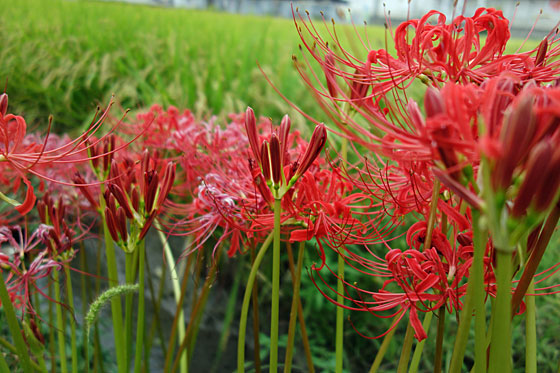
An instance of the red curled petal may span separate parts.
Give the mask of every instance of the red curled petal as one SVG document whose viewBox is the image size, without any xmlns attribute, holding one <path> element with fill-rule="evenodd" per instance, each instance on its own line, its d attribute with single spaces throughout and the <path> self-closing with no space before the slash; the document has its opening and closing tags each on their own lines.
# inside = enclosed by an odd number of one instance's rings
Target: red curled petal
<svg viewBox="0 0 560 373">
<path fill-rule="evenodd" d="M 26 184 L 27 188 L 26 197 L 23 203 L 15 208 L 21 215 L 25 215 L 31 211 L 36 201 L 36 197 L 34 193 L 34 189 L 33 187 L 27 178 L 23 177 L 22 178 L 23 182 Z"/>
</svg>

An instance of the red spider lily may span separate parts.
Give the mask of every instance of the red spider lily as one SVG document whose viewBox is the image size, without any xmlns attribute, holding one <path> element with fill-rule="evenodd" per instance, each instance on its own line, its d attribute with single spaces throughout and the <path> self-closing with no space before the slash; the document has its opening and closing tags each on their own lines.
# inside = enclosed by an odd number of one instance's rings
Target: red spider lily
<svg viewBox="0 0 560 373">
<path fill-rule="evenodd" d="M 393 58 L 384 50 L 374 51 L 369 45 L 369 40 L 360 38 L 369 57 L 364 61 L 345 50 L 340 43 L 335 30 L 326 28 L 339 53 L 335 53 L 328 43 L 317 31 L 311 22 L 305 22 L 302 16 L 294 16 L 301 39 L 313 59 L 320 64 L 325 72 L 327 87 L 323 86 L 321 77 L 307 74 L 314 69 L 299 69 L 302 77 L 324 110 L 337 125 L 344 135 L 357 145 L 385 154 L 392 159 L 406 159 L 413 151 L 416 158 L 429 160 L 433 153 L 430 149 L 431 137 L 452 140 L 455 134 L 448 129 L 430 128 L 415 112 L 415 105 L 402 93 L 414 78 L 420 77 L 434 87 L 450 81 L 458 85 L 481 85 L 489 78 L 507 74 L 517 81 L 517 89 L 531 81 L 539 85 L 556 80 L 560 66 L 560 61 L 556 58 L 560 53 L 560 44 L 555 36 L 549 35 L 538 47 L 529 52 L 504 55 L 503 51 L 509 38 L 508 23 L 499 10 L 479 8 L 472 17 L 458 16 L 448 25 L 443 14 L 433 11 L 418 20 L 411 20 L 398 27 L 394 36 L 397 58 Z M 462 97 L 453 97 L 453 101 L 464 105 L 454 116 L 469 115 L 471 106 L 479 107 L 477 102 L 471 103 L 474 87 L 471 92 L 461 91 Z M 467 136 L 465 129 L 476 135 L 476 126 L 463 126 L 459 135 Z M 433 16 L 437 16 L 437 24 L 429 24 Z M 410 27 L 415 30 L 413 37 L 408 37 Z M 337 77 L 345 83 L 341 87 L 337 83 Z M 355 111 L 365 120 L 354 118 Z M 488 33 L 486 38 L 481 38 L 481 33 Z M 364 123 L 375 129 L 365 128 Z M 421 141 L 425 146 L 418 146 Z"/>
<path fill-rule="evenodd" d="M 455 248 L 445 235 L 437 227 L 433 232 L 431 247 L 420 250 L 424 243 L 427 224 L 422 221 L 411 226 L 407 232 L 406 243 L 410 248 L 406 250 L 394 249 L 388 250 L 384 260 L 368 249 L 367 256 L 344 256 L 345 262 L 361 273 L 386 279 L 380 289 L 374 290 L 363 288 L 346 278 L 344 279 L 346 291 L 344 298 L 353 302 L 352 306 L 339 304 L 319 287 L 320 291 L 332 302 L 342 307 L 352 310 L 369 312 L 378 317 L 392 317 L 400 314 L 399 321 L 408 313 L 417 339 L 421 340 L 427 337 L 418 315 L 419 312 L 431 312 L 443 306 L 450 314 L 462 309 L 462 298 L 466 293 L 466 285 L 472 260 L 472 242 L 469 238 L 469 231 L 456 237 Z M 485 261 L 486 270 L 485 281 L 488 287 L 493 289 L 495 281 L 491 267 L 491 260 L 487 257 Z M 313 271 L 318 277 L 322 280 L 321 273 Z M 392 315 L 385 315 L 385 311 L 391 311 Z M 336 273 L 329 268 L 330 272 L 337 277 Z M 332 292 L 337 291 L 329 287 Z M 358 296 L 351 296 L 354 292 Z"/>
<path fill-rule="evenodd" d="M 147 150 L 143 152 L 142 159 L 138 165 L 126 159 L 121 163 L 112 162 L 110 172 L 111 182 L 107 182 L 107 189 L 104 195 L 106 202 L 105 214 L 109 231 L 113 239 L 121 244 L 122 248 L 128 251 L 133 251 L 139 241 L 143 240 L 148 231 L 163 205 L 174 183 L 176 166 L 173 162 L 165 163 L 158 172 L 156 166 L 157 162 L 152 159 Z M 128 235 L 127 222 L 136 227 L 134 235 Z"/>
<path fill-rule="evenodd" d="M 395 225 L 386 219 L 385 211 L 381 208 L 382 204 L 371 197 L 354 189 L 351 183 L 342 179 L 340 171 L 336 170 L 318 170 L 305 174 L 296 185 L 293 194 L 293 199 L 284 201 L 285 221 L 288 226 L 290 241 L 306 241 L 316 237 L 319 247 L 319 251 L 321 258 L 321 268 L 325 261 L 323 242 L 336 251 L 343 251 L 351 255 L 346 246 L 352 244 L 371 244 L 385 241 L 390 234 L 394 231 Z M 304 225 L 298 229 L 296 225 Z"/>
<path fill-rule="evenodd" d="M 23 117 L 7 113 L 7 95 L 3 94 L 0 100 L 0 163 L 4 175 L 13 174 L 16 178 L 16 182 L 4 180 L 7 184 L 11 184 L 17 188 L 22 182 L 27 186 L 26 198 L 22 204 L 12 203 L 21 214 L 27 214 L 32 208 L 36 199 L 33 187 L 26 175 L 31 174 L 37 176 L 41 179 L 63 184 L 69 183 L 54 177 L 52 170 L 54 166 L 67 169 L 81 163 L 97 159 L 126 147 L 129 143 L 124 143 L 118 147 L 112 148 L 106 152 L 92 156 L 88 154 L 88 150 L 97 145 L 103 139 L 96 139 L 92 136 L 100 129 L 107 116 L 112 103 L 98 117 L 99 111 L 88 129 L 74 140 L 66 139 L 62 142 L 58 137 L 52 136 L 57 145 L 53 147 L 53 141 L 49 142 L 51 121 L 45 137 L 42 143 L 32 135 L 26 135 L 26 124 Z M 117 128 L 113 127 L 109 135 Z"/>
<path fill-rule="evenodd" d="M 315 128 L 308 146 L 301 159 L 290 165 L 286 164 L 289 146 L 289 133 L 291 124 L 288 115 L 284 117 L 280 126 L 278 135 L 273 132 L 270 136 L 270 141 L 265 140 L 259 143 L 257 131 L 255 115 L 251 108 L 247 108 L 245 120 L 245 125 L 249 142 L 253 155 L 261 170 L 264 179 L 268 185 L 273 197 L 280 200 L 290 189 L 295 183 L 311 166 L 322 150 L 326 142 L 326 130 L 323 124 L 319 124 Z M 288 169 L 288 175 L 285 174 Z"/>
<path fill-rule="evenodd" d="M 247 139 L 243 129 L 243 117 L 231 115 L 232 121 L 222 128 L 213 120 L 206 122 L 194 122 L 188 112 L 181 114 L 177 112 L 172 113 L 168 112 L 157 120 L 167 120 L 184 124 L 179 128 L 173 129 L 168 133 L 170 140 L 168 148 L 172 150 L 174 154 L 178 154 L 177 184 L 170 192 L 175 198 L 166 202 L 166 213 L 164 224 L 169 234 L 193 236 L 193 240 L 191 245 L 185 249 L 183 256 L 196 250 L 213 237 L 216 228 L 222 231 L 215 245 L 214 250 L 222 243 L 229 239 L 231 244 L 227 254 L 232 257 L 240 248 L 244 238 L 241 232 L 250 232 L 251 216 L 267 208 L 268 204 L 263 199 L 255 187 L 246 163 Z M 168 128 L 173 126 L 161 123 L 162 127 Z M 266 126 L 269 122 L 261 122 L 260 126 Z"/>
<path fill-rule="evenodd" d="M 49 249 L 39 247 L 45 245 L 48 240 L 50 227 L 45 225 L 40 225 L 30 236 L 18 226 L 10 227 L 4 226 L 0 227 L 0 242 L 2 245 L 2 252 L 0 255 L 0 266 L 5 270 L 9 271 L 5 279 L 6 285 L 10 293 L 15 300 L 14 305 L 20 309 L 23 314 L 30 313 L 35 313 L 31 299 L 33 292 L 37 291 L 44 296 L 46 296 L 41 288 L 36 285 L 38 281 L 49 276 L 52 270 L 60 270 L 62 265 L 49 254 Z"/>
</svg>

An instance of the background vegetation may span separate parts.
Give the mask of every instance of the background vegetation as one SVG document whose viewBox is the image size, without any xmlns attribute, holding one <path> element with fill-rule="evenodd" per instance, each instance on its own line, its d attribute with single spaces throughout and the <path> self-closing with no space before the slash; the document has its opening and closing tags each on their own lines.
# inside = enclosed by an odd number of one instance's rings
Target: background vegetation
<svg viewBox="0 0 560 373">
<path fill-rule="evenodd" d="M 136 6 L 115 3 L 26 0 L 15 1 L 1 0 L 2 18 L 0 25 L 0 83 L 6 79 L 11 111 L 24 116 L 30 126 L 44 127 L 50 114 L 55 118 L 55 131 L 70 131 L 90 121 L 97 105 L 104 106 L 114 93 L 122 108 L 143 109 L 154 103 L 192 109 L 199 118 L 243 111 L 248 104 L 259 114 L 278 120 L 287 112 L 303 127 L 304 121 L 268 84 L 256 65 L 257 60 L 278 89 L 303 110 L 320 119 L 325 119 L 293 67 L 292 54 L 298 54 L 299 39 L 291 20 L 262 17 L 242 16 L 209 12 Z M 228 325 L 221 321 L 228 312 L 234 315 L 227 351 L 235 349 L 238 310 L 242 292 L 235 293 L 232 289 L 240 283 L 243 289 L 249 264 L 248 257 L 223 262 L 211 296 L 194 355 L 199 364 L 212 363 L 216 355 L 218 337 Z M 334 331 L 335 309 L 316 289 L 304 273 L 301 294 L 305 303 L 307 324 L 318 372 L 334 371 Z M 556 295 L 538 299 L 539 367 L 546 371 L 555 371 L 560 355 L 560 337 L 557 332 L 560 315 L 560 298 Z M 367 372 L 381 341 L 361 338 L 348 323 L 346 329 L 346 369 L 350 372 Z M 363 334 L 374 336 L 388 329 L 389 320 L 379 319 L 367 314 L 352 314 L 352 321 Z M 382 370 L 394 371 L 400 351 L 399 341 L 403 337 L 396 336 L 386 356 Z M 291 282 L 288 276 L 283 278 L 281 312 L 290 312 Z M 523 320 L 518 318 L 515 329 L 516 355 L 524 359 Z M 261 287 L 262 320 L 268 320 L 267 273 L 263 273 Z M 367 32 L 378 48 L 384 47 L 384 30 L 370 26 Z M 430 371 L 435 338 L 430 338 L 426 346 L 425 360 L 420 367 L 425 371 Z M 555 250 L 550 250 L 545 257 L 543 267 L 552 265 L 560 260 L 557 238 Z M 217 369 L 233 371 L 235 354 L 223 354 L 225 361 Z M 295 356 L 294 367 L 306 371 L 304 356 Z M 306 267 L 316 259 L 314 248 L 308 245 Z M 444 348 L 450 352 L 454 335 L 450 332 Z M 231 309 L 226 309 L 227 299 L 236 293 Z M 267 353 L 266 338 L 263 334 L 263 354 Z M 404 334 L 403 322 L 396 333 Z M 560 279 L 556 276 L 549 283 L 558 283 Z M 368 278 L 356 278 L 361 281 L 374 281 Z M 280 330 L 287 333 L 287 324 Z M 270 268 L 265 262 L 262 268 Z M 515 366 L 523 366 L 520 360 Z"/>
</svg>

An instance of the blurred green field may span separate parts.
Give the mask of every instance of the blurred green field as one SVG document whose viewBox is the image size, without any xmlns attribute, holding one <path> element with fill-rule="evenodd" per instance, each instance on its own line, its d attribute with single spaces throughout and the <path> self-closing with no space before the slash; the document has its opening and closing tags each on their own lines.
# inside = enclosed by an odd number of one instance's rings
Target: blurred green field
<svg viewBox="0 0 560 373">
<path fill-rule="evenodd" d="M 30 125 L 44 127 L 50 114 L 55 117 L 55 131 L 75 130 L 91 119 L 97 105 L 105 105 L 113 93 L 122 108 L 141 109 L 156 103 L 192 109 L 197 116 L 204 117 L 243 111 L 248 104 L 259 114 L 278 120 L 286 113 L 301 119 L 266 81 L 257 66 L 257 60 L 279 90 L 306 112 L 318 118 L 324 117 L 293 67 L 292 54 L 298 55 L 298 37 L 292 21 L 268 17 L 242 16 L 203 11 L 159 8 L 112 3 L 50 0 L 0 0 L 3 15 L 0 24 L 0 87 L 7 78 L 7 90 L 10 100 L 10 111 L 24 116 Z M 322 372 L 334 371 L 334 308 L 316 289 L 304 273 L 301 296 L 305 300 L 309 332 L 318 366 Z M 560 306 L 558 295 L 538 299 L 539 309 L 538 320 L 540 367 L 544 372 L 556 369 L 560 355 L 560 337 L 557 332 Z M 373 360 L 381 340 L 370 341 L 361 337 L 346 324 L 346 368 L 348 372 L 365 372 Z M 388 328 L 388 320 L 380 320 L 368 314 L 352 315 L 352 320 L 365 335 L 379 335 Z M 384 371 L 393 371 L 397 364 L 404 327 L 402 323 L 388 352 L 383 367 Z M 516 366 L 523 366 L 524 352 L 524 329 L 520 318 L 514 331 Z M 420 371 L 430 371 L 434 353 L 436 321 L 433 321 Z M 450 359 L 455 328 L 453 318 L 449 317 L 449 327 L 445 342 L 445 358 Z M 217 286 L 227 290 L 232 284 L 225 279 L 237 268 L 233 263 L 222 270 L 222 277 L 217 279 Z M 370 27 L 370 38 L 380 49 L 384 44 L 382 27 Z M 556 249 L 546 254 L 543 268 L 560 261 L 560 251 Z M 291 281 L 284 281 L 281 304 L 289 309 Z M 303 356 L 295 356 L 295 366 L 305 367 Z M 305 265 L 310 265 L 315 259 L 312 253 Z M 264 291 L 262 304 L 269 304 Z M 549 282 L 559 283 L 558 275 Z"/>
<path fill-rule="evenodd" d="M 92 116 L 97 104 L 105 105 L 113 93 L 123 108 L 141 108 L 156 103 L 192 109 L 198 117 L 242 111 L 250 104 L 258 114 L 278 119 L 285 113 L 295 113 L 266 81 L 257 66 L 257 60 L 280 91 L 306 111 L 314 115 L 318 113 L 317 106 L 301 82 L 293 66 L 292 55 L 298 51 L 298 38 L 292 20 L 265 17 L 241 16 L 197 10 L 173 9 L 100 2 L 23 0 L 18 2 L 1 0 L 3 15 L 0 30 L 2 45 L 0 49 L 0 86 L 7 79 L 11 111 L 25 116 L 29 124 L 45 123 L 49 114 L 54 115 L 57 132 L 85 124 Z"/>
</svg>

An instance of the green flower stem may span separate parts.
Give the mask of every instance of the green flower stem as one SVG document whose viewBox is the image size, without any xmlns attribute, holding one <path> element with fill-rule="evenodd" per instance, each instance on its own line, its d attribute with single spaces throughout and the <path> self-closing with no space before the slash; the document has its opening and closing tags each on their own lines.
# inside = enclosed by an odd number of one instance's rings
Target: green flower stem
<svg viewBox="0 0 560 373">
<path fill-rule="evenodd" d="M 397 369 L 397 373 L 403 373 L 407 372 L 408 365 L 412 348 L 414 337 L 414 330 L 409 319 L 403 343 L 400 357 Z"/>
<path fill-rule="evenodd" d="M 124 337 L 125 341 L 127 359 L 126 360 L 126 371 L 129 372 L 130 360 L 132 349 L 132 330 L 133 314 L 132 310 L 133 302 L 133 293 L 129 293 L 125 295 L 125 314 L 124 321 L 125 333 Z M 134 253 L 130 252 L 125 252 L 125 283 L 131 285 L 135 283 L 134 268 L 136 263 L 137 251 L 139 250 L 134 250 Z"/>
<path fill-rule="evenodd" d="M 87 311 L 87 306 L 89 303 L 89 286 L 86 284 L 90 282 L 89 276 L 80 276 L 81 293 L 82 303 L 82 315 L 86 315 Z M 85 255 L 85 246 L 81 240 L 80 244 L 79 257 L 80 263 L 80 267 L 85 273 L 89 273 L 89 271 Z M 83 335 L 82 342 L 85 352 L 89 346 L 89 342 L 86 338 L 85 332 Z M 89 355 L 83 354 L 86 359 L 85 364 L 86 368 L 86 372 L 89 371 Z"/>
<path fill-rule="evenodd" d="M 55 337 L 55 331 L 54 312 L 53 310 L 54 306 L 54 302 L 48 302 L 48 307 L 49 343 L 48 342 L 49 347 L 50 361 L 54 362 L 56 359 L 55 344 L 56 346 Z M 53 286 L 48 286 L 48 293 L 49 299 L 54 299 L 53 290 Z M 57 367 L 54 363 L 52 367 Z M 53 373 L 56 370 L 53 368 Z M 27 354 L 27 349 L 26 352 Z"/>
<path fill-rule="evenodd" d="M 127 373 L 127 363 L 128 359 L 126 355 L 127 347 L 125 343 L 123 331 L 122 306 L 120 297 L 113 297 L 111 300 L 111 305 L 113 328 L 115 343 L 115 349 L 118 369 L 118 373 Z M 114 244 L 107 226 L 105 215 L 105 203 L 104 198 L 100 198 L 100 210 L 103 223 L 104 239 L 105 243 L 106 257 L 109 287 L 113 287 L 118 285 L 119 281 L 116 261 Z"/>
<path fill-rule="evenodd" d="M 237 373 L 241 373 L 245 371 L 245 360 L 244 356 L 245 352 L 245 342 L 247 321 L 249 304 L 251 299 L 253 285 L 261 263 L 273 238 L 274 234 L 272 232 L 262 244 L 260 249 L 251 268 L 247 282 L 244 295 L 240 317 L 238 339 L 238 353 L 237 360 L 238 362 Z"/>
<path fill-rule="evenodd" d="M 525 297 L 526 309 L 526 354 L 525 373 L 537 373 L 537 341 L 536 318 L 536 305 L 534 296 L 529 295 Z M 528 289 L 528 293 L 534 293 L 534 282 L 531 282 Z"/>
<path fill-rule="evenodd" d="M 60 288 L 59 271 L 54 269 L 53 274 L 55 286 L 54 287 L 55 294 L 56 310 L 56 322 L 58 341 L 59 356 L 61 367 L 61 373 L 68 373 L 66 353 L 65 333 L 65 329 L 63 321 L 63 317 L 62 312 Z"/>
<path fill-rule="evenodd" d="M 377 352 L 375 359 L 370 368 L 369 373 L 377 373 L 386 352 L 394 335 L 397 328 L 395 326 L 385 335 L 381 344 Z M 396 322 L 397 324 L 402 313 L 398 313 L 394 318 L 391 325 L 395 325 Z"/>
<path fill-rule="evenodd" d="M 78 371 L 78 358 L 76 336 L 76 330 L 75 319 L 72 317 L 70 317 L 71 321 L 70 323 L 71 329 L 71 354 L 72 358 L 71 362 L 72 366 L 72 372 L 77 373 Z M 73 293 L 69 264 L 65 264 L 64 267 L 66 278 L 67 284 L 67 288 L 68 304 L 73 315 L 75 311 L 74 308 Z"/>
<path fill-rule="evenodd" d="M 424 346 L 427 339 L 424 339 L 417 344 L 410 364 L 409 373 L 417 373 L 420 362 L 422 355 Z M 422 325 L 425 331 L 429 330 L 433 314 L 433 312 L 426 312 L 424 320 Z M 441 307 L 440 310 L 445 308 Z"/>
<path fill-rule="evenodd" d="M 302 305 L 301 300 L 301 296 L 298 302 L 298 317 L 300 326 L 300 330 L 302 338 L 302 343 L 304 347 L 304 351 L 306 358 L 309 373 L 313 373 L 315 372 L 312 355 L 309 341 L 306 329 Z"/>
<path fill-rule="evenodd" d="M 298 306 L 300 298 L 299 293 L 300 293 L 301 273 L 302 269 L 303 257 L 305 246 L 305 241 L 300 241 L 297 263 L 297 269 L 294 270 L 293 255 L 291 245 L 287 245 L 290 269 L 294 272 L 293 285 L 293 293 L 288 333 L 288 338 L 284 368 L 285 373 L 291 372 L 295 332 L 297 314 L 298 312 Z"/>
<path fill-rule="evenodd" d="M 515 313 L 519 307 L 528 287 L 534 276 L 541 260 L 560 219 L 560 204 L 556 204 L 547 219 L 534 245 L 531 246 L 529 258 L 526 263 L 522 275 L 513 295 L 512 302 L 512 309 Z"/>
<path fill-rule="evenodd" d="M 336 361 L 335 364 L 335 373 L 342 373 L 343 369 L 344 352 L 344 348 L 343 344 L 344 340 L 344 308 L 339 306 L 336 309 L 335 356 Z M 344 259 L 342 255 L 338 252 L 337 261 L 337 304 L 342 305 L 344 304 Z M 341 142 L 341 155 L 345 168 L 345 163 L 347 160 L 347 154 L 348 140 L 346 137 L 342 137 Z M 344 246 L 340 249 L 345 250 Z"/>
<path fill-rule="evenodd" d="M 256 278 L 253 286 L 252 297 L 253 324 L 254 356 L 254 363 L 255 373 L 261 373 L 260 348 L 260 343 L 259 330 L 260 330 L 258 298 L 258 283 Z M 254 264 L 256 252 L 255 254 L 256 249 L 253 244 L 251 247 L 251 266 Z"/>
<path fill-rule="evenodd" d="M 344 351 L 343 347 L 344 331 L 344 309 L 340 306 L 336 308 L 336 325 L 335 348 L 336 363 L 335 368 L 335 373 L 342 373 L 343 369 L 343 355 Z M 337 303 L 342 305 L 344 302 L 344 264 L 345 264 L 343 256 L 339 253 L 338 257 L 337 268 Z"/>
<path fill-rule="evenodd" d="M 473 228 L 473 247 L 474 251 L 473 258 L 473 262 L 471 266 L 471 275 L 473 283 L 473 304 L 475 312 L 475 364 L 474 369 L 475 373 L 485 373 L 487 366 L 486 335 L 486 313 L 485 300 L 486 294 L 484 280 L 484 261 L 486 246 L 488 239 L 488 232 L 480 225 L 480 211 L 472 210 Z"/>
<path fill-rule="evenodd" d="M 442 371 L 443 355 L 443 343 L 445 328 L 445 321 L 446 317 L 445 306 L 441 306 L 438 311 L 438 324 L 436 342 L 436 349 L 434 361 L 434 373 L 438 373 Z"/>
<path fill-rule="evenodd" d="M 450 368 L 449 372 L 456 373 L 461 372 L 471 323 L 473 309 L 476 307 L 475 332 L 475 368 L 477 372 L 482 372 L 486 371 L 486 320 L 484 299 L 485 295 L 484 282 L 484 257 L 486 248 L 487 236 L 487 231 L 481 227 L 480 220 L 480 212 L 472 209 L 473 225 L 473 240 L 474 252 L 473 261 L 463 308 L 461 313 L 459 326 L 456 337 Z"/>
<path fill-rule="evenodd" d="M 20 326 L 17 319 L 3 276 L 0 273 L 0 302 L 6 318 L 10 332 L 12 336 L 17 352 L 17 354 L 21 360 L 22 369 L 25 373 L 32 372 L 31 363 L 29 356 L 28 350 L 22 335 Z"/>
<path fill-rule="evenodd" d="M 10 373 L 10 370 L 5 360 L 4 355 L 4 354 L 0 352 L 0 372 L 3 373 Z"/>
<path fill-rule="evenodd" d="M 143 354 L 142 353 L 142 347 L 144 346 L 145 312 L 145 242 L 143 239 L 139 244 L 137 249 L 138 255 L 138 280 L 139 284 L 137 324 L 136 337 L 134 373 L 140 373 L 142 365 L 141 363 Z M 149 366 L 146 366 L 146 371 L 149 371 Z"/>
<path fill-rule="evenodd" d="M 512 296 L 511 291 L 512 266 L 511 259 L 511 251 L 497 248 L 496 253 L 497 268 L 496 269 L 497 291 L 494 313 L 495 311 L 495 318 L 493 326 L 490 351 L 489 372 L 495 372 L 506 373 L 511 372 L 512 368 L 511 335 L 511 300 Z"/>
<path fill-rule="evenodd" d="M 185 326 L 186 322 L 184 316 L 183 307 L 182 307 L 187 290 L 188 279 L 189 279 L 188 273 L 193 261 L 193 254 L 188 255 L 187 262 L 181 283 L 179 287 L 179 276 L 172 253 L 166 238 L 162 231 L 156 226 L 159 235 L 163 245 L 166 258 L 170 271 L 170 275 L 176 303 L 176 309 L 168 345 L 164 368 L 164 372 L 168 372 L 171 366 L 175 343 L 175 338 L 179 333 L 178 344 L 185 338 Z M 181 367 L 188 367 L 187 357 L 187 351 L 184 351 L 181 355 Z"/>
<path fill-rule="evenodd" d="M 272 284 L 271 318 L 270 353 L 269 373 L 277 373 L 278 349 L 279 304 L 280 262 L 280 243 L 281 213 L 281 199 L 275 199 L 274 206 L 274 230 L 273 253 Z"/>
<path fill-rule="evenodd" d="M 0 345 L 4 347 L 8 350 L 13 354 L 17 354 L 18 352 L 17 348 L 5 339 L 2 337 L 0 337 Z M 30 360 L 30 364 L 33 369 L 37 371 L 46 371 L 47 370 L 43 370 L 41 366 L 40 366 L 32 360 Z M 4 356 L 1 352 L 0 355 Z"/>
<path fill-rule="evenodd" d="M 97 320 L 94 325 L 94 365 L 93 367 L 95 372 L 105 373 L 104 367 L 99 333 L 99 329 Z M 103 242 L 99 240 L 97 249 L 96 262 L 96 273 L 101 275 L 102 263 L 102 251 Z M 95 280 L 95 294 L 101 294 L 101 285 L 100 276 L 97 276 Z M 87 310 L 84 313 L 85 316 L 87 314 Z"/>
</svg>

